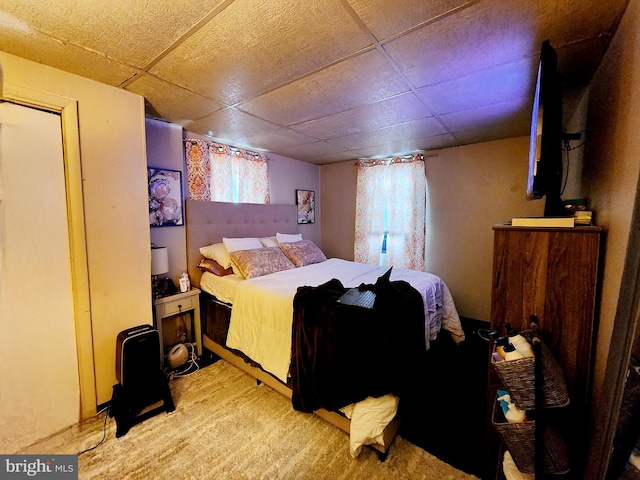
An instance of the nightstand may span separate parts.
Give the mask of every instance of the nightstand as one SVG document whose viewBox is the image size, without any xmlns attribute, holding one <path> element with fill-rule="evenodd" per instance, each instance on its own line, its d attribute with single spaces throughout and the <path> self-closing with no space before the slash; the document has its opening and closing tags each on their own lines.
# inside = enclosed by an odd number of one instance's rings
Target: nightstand
<svg viewBox="0 0 640 480">
<path fill-rule="evenodd" d="M 199 298 L 200 290 L 192 287 L 189 291 L 159 298 L 154 301 L 155 312 L 154 327 L 158 330 L 163 349 L 163 367 L 164 365 L 164 349 L 171 345 L 164 345 L 163 326 L 163 322 L 167 319 L 180 314 L 190 313 L 191 322 L 187 322 L 187 328 L 189 337 L 196 346 L 196 351 L 199 358 L 202 354 L 202 345 L 200 315 L 200 307 Z"/>
</svg>

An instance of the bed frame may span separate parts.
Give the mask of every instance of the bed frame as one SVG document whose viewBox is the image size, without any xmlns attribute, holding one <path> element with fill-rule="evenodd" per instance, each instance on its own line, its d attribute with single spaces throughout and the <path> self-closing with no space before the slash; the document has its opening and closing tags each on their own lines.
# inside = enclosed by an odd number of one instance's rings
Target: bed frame
<svg viewBox="0 0 640 480">
<path fill-rule="evenodd" d="M 240 204 L 190 200 L 186 200 L 185 207 L 187 258 L 188 272 L 193 286 L 199 287 L 202 272 L 196 267 L 201 257 L 199 247 L 221 242 L 223 237 L 260 237 L 273 236 L 276 232 L 285 233 L 298 233 L 296 205 L 260 204 Z M 203 345 L 210 351 L 287 397 L 292 398 L 292 389 L 272 375 L 249 362 L 244 358 L 203 334 Z M 386 459 L 389 447 L 398 430 L 400 423 L 396 418 L 388 425 L 383 434 L 384 445 L 377 444 L 369 446 L 377 451 L 380 461 Z M 350 420 L 341 414 L 323 409 L 313 412 L 348 434 L 350 430 Z M 212 307 L 205 304 L 214 301 L 212 296 L 204 293 L 200 295 L 201 311 L 203 316 L 219 306 Z M 206 332 L 207 318 L 202 318 L 203 332 Z"/>
</svg>

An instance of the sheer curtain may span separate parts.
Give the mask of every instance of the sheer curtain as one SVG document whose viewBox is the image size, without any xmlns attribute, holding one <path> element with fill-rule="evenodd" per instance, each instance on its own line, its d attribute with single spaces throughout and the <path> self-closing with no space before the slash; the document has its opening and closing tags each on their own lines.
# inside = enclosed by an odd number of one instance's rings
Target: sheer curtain
<svg viewBox="0 0 640 480">
<path fill-rule="evenodd" d="M 268 169 L 267 159 L 264 155 L 246 150 L 233 148 L 227 145 L 196 139 L 186 139 L 185 146 L 185 152 L 189 199 L 244 203 L 270 203 Z"/>
<path fill-rule="evenodd" d="M 424 271 L 426 182 L 423 155 L 417 154 L 406 157 L 359 162 L 357 172 L 356 221 L 354 249 L 354 261 L 378 265 L 388 265 Z M 382 255 L 383 241 L 386 247 L 386 254 Z"/>
</svg>

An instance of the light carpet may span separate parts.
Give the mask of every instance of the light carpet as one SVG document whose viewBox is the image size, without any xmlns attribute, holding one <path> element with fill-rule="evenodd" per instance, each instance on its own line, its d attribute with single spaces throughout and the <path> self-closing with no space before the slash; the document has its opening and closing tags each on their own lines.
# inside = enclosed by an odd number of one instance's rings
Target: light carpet
<svg viewBox="0 0 640 480">
<path fill-rule="evenodd" d="M 266 386 L 258 386 L 253 378 L 222 359 L 187 377 L 175 379 L 170 384 L 176 410 L 169 413 L 163 412 L 132 427 L 127 434 L 119 438 L 115 437 L 116 424 L 114 418 L 107 418 L 106 440 L 96 448 L 79 455 L 79 479 L 276 479 L 473 479 L 477 478 L 454 468 L 400 437 L 396 437 L 385 462 L 380 462 L 376 452 L 366 447 L 356 460 L 349 455 L 348 435 L 317 416 L 294 411 L 289 399 Z M 18 452 L 24 454 L 77 453 L 96 445 L 102 438 L 105 413 L 36 443 Z"/>
</svg>

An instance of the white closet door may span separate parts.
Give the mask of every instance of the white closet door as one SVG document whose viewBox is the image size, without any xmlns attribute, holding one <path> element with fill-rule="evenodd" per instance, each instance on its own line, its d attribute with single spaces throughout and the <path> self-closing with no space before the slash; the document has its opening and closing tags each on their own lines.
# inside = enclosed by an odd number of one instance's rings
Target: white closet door
<svg viewBox="0 0 640 480">
<path fill-rule="evenodd" d="M 0 452 L 10 453 L 77 422 L 79 418 L 80 399 L 71 274 L 61 123 L 59 115 L 2 102 L 0 106 L 0 337 L 2 346 L 0 354 Z"/>
</svg>

